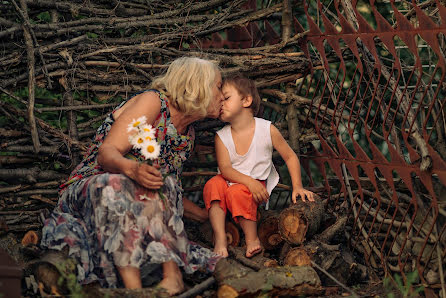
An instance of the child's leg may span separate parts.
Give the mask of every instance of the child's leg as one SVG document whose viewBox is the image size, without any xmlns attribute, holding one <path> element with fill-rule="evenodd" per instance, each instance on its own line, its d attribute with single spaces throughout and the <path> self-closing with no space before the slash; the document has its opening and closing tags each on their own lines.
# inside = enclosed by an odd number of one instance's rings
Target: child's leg
<svg viewBox="0 0 446 298">
<path fill-rule="evenodd" d="M 205 203 L 206 208 L 209 213 L 209 218 L 214 234 L 214 252 L 224 257 L 228 256 L 227 246 L 227 242 L 225 230 L 226 205 L 225 194 L 228 186 L 226 181 L 221 175 L 217 175 L 209 180 L 206 184 L 203 191 L 203 196 Z"/>
<path fill-rule="evenodd" d="M 242 229 L 245 235 L 246 247 L 247 245 L 246 252 L 246 257 L 250 258 L 251 257 L 261 252 L 262 250 L 260 241 L 258 237 L 257 230 L 257 222 L 241 217 L 239 217 L 239 222 Z"/>
<path fill-rule="evenodd" d="M 220 206 L 219 201 L 213 201 L 209 210 L 209 218 L 213 229 L 215 242 L 214 245 L 214 252 L 224 257 L 228 257 L 227 242 L 225 228 L 225 220 L 226 214 Z"/>
<path fill-rule="evenodd" d="M 260 243 L 257 233 L 257 210 L 258 204 L 253 200 L 252 195 L 248 188 L 244 185 L 240 184 L 236 184 L 229 187 L 227 191 L 227 207 L 237 223 L 238 221 L 245 235 L 246 245 L 247 245 L 246 256 L 251 257 L 258 253 L 260 253 L 262 249 Z"/>
</svg>

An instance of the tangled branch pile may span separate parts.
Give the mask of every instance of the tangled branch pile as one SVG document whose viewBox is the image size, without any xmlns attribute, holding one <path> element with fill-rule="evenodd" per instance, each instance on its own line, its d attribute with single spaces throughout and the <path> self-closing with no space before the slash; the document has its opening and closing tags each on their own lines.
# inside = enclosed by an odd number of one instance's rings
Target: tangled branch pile
<svg viewBox="0 0 446 298">
<path fill-rule="evenodd" d="M 37 217 L 41 208 L 54 206 L 57 199 L 57 186 L 78 162 L 100 122 L 111 109 L 133 93 L 146 89 L 152 78 L 164 70 L 168 62 L 180 56 L 193 55 L 217 61 L 225 73 L 242 72 L 253 78 L 271 101 L 264 101 L 264 109 L 271 117 L 279 112 L 286 112 L 284 106 L 273 102 L 286 101 L 286 95 L 270 88 L 282 83 L 297 80 L 307 68 L 307 62 L 302 53 L 291 50 L 284 54 L 283 49 L 295 45 L 302 34 L 281 40 L 270 24 L 263 33 L 248 24 L 263 22 L 268 19 L 280 29 L 281 13 L 283 7 L 282 3 L 254 10 L 245 7 L 244 1 L 230 1 L 214 0 L 198 2 L 154 1 L 45 1 L 2 1 L 0 8 L 0 91 L 2 116 L 0 169 L 1 191 L 5 198 L 1 203 L 3 225 L 11 231 L 23 231 L 39 227 Z M 211 130 L 222 125 L 217 121 L 206 121 L 199 125 L 197 143 L 206 146 L 212 145 Z M 207 159 L 202 157 L 189 163 L 191 169 L 216 166 L 214 162 L 203 162 Z M 247 40 L 246 28 L 250 28 L 253 38 Z M 210 153 L 210 148 L 200 153 Z"/>
</svg>

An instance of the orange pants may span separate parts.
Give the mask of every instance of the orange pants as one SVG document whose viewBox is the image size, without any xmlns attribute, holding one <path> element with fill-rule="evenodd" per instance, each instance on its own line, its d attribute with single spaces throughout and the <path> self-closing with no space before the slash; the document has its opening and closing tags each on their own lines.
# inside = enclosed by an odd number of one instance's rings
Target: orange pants
<svg viewBox="0 0 446 298">
<path fill-rule="evenodd" d="M 240 216 L 248 220 L 257 221 L 257 209 L 258 205 L 253 198 L 252 194 L 246 186 L 242 184 L 234 184 L 229 187 L 222 175 L 217 175 L 206 182 L 203 192 L 203 196 L 205 204 L 207 210 L 209 211 L 212 201 L 219 201 L 219 205 L 225 213 L 225 215 L 228 209 L 231 213 L 235 221 L 238 222 L 237 217 Z M 265 187 L 265 182 L 261 181 L 263 184 Z"/>
</svg>

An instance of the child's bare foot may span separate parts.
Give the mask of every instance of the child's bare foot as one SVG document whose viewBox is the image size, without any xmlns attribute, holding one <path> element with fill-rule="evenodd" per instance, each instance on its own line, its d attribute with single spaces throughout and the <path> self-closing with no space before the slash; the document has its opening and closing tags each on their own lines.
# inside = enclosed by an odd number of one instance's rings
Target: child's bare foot
<svg viewBox="0 0 446 298">
<path fill-rule="evenodd" d="M 225 237 L 221 239 L 218 239 L 221 237 L 215 237 L 214 252 L 215 253 L 225 258 L 228 257 L 227 243 L 226 236 L 227 235 L 224 235 Z"/>
<path fill-rule="evenodd" d="M 170 296 L 172 296 L 180 293 L 184 290 L 184 286 L 181 274 L 178 278 L 178 276 L 169 276 L 164 278 L 159 284 L 159 286 L 165 289 Z"/>
<path fill-rule="evenodd" d="M 253 256 L 262 252 L 262 249 L 260 241 L 258 237 L 257 238 L 256 240 L 247 240 L 246 243 L 246 257 L 249 258 L 253 257 Z"/>
<path fill-rule="evenodd" d="M 216 254 L 221 256 L 225 258 L 228 257 L 228 251 L 226 246 L 221 246 L 215 245 L 214 249 L 214 253 L 216 253 Z"/>
</svg>

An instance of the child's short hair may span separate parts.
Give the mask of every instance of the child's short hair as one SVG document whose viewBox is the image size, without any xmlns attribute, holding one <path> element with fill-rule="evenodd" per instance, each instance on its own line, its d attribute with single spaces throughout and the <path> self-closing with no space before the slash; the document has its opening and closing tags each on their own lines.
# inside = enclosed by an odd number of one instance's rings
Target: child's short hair
<svg viewBox="0 0 446 298">
<path fill-rule="evenodd" d="M 187 115 L 191 115 L 198 114 L 202 116 L 206 116 L 208 107 L 214 97 L 213 87 L 215 82 L 215 78 L 220 71 L 219 67 L 211 61 L 194 57 L 181 57 L 171 62 L 165 74 L 155 78 L 150 85 L 150 88 L 157 89 L 164 92 L 170 99 L 170 104 Z"/>
<path fill-rule="evenodd" d="M 252 111 L 254 116 L 256 116 L 259 110 L 260 106 L 260 97 L 254 81 L 240 74 L 236 74 L 225 78 L 223 85 L 228 84 L 234 87 L 239 93 L 243 97 L 248 96 L 252 96 L 252 103 L 250 107 Z"/>
</svg>

